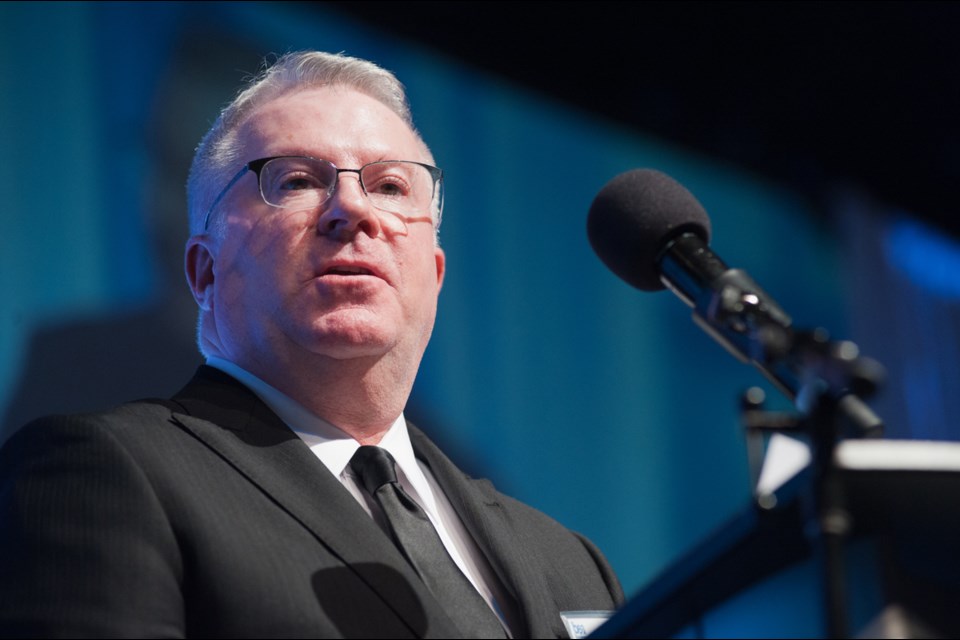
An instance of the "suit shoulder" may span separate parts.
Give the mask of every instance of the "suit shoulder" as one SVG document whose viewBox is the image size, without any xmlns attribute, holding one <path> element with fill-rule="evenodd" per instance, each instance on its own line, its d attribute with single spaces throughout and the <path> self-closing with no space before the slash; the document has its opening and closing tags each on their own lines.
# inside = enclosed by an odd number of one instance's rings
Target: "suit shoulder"
<svg viewBox="0 0 960 640">
<path fill-rule="evenodd" d="M 89 448 L 104 450 L 115 449 L 135 449 L 149 445 L 159 433 L 172 431 L 161 427 L 169 424 L 174 409 L 163 401 L 148 400 L 127 403 L 102 412 L 49 415 L 35 419 L 14 432 L 0 448 L 0 467 L 9 470 L 28 463 L 32 459 L 52 453 Z"/>
<path fill-rule="evenodd" d="M 135 404 L 96 414 L 46 416 L 27 424 L 0 448 L 0 547 L 9 552 L 0 556 L 0 637 L 63 635 L 90 637 L 157 636 L 173 634 L 179 626 L 148 628 L 139 626 L 143 620 L 178 621 L 177 585 L 181 578 L 182 563 L 176 539 L 157 494 L 141 462 L 151 447 L 126 435 L 137 430 L 130 426 L 149 420 L 162 420 L 168 409 Z M 150 590 L 143 590 L 143 576 L 149 576 Z"/>
<path fill-rule="evenodd" d="M 76 428 L 114 428 L 147 419 L 165 419 L 178 409 L 177 403 L 169 400 L 148 398 L 118 405 L 101 411 L 65 414 L 51 414 L 35 418 L 18 429 L 15 433 L 36 430 L 50 430 Z"/>
</svg>

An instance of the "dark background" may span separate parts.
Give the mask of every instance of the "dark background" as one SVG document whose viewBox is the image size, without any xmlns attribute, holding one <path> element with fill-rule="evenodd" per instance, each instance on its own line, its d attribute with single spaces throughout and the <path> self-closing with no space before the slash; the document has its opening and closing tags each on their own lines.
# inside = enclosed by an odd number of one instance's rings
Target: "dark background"
<svg viewBox="0 0 960 640">
<path fill-rule="evenodd" d="M 323 4 L 395 34 L 402 34 L 457 58 L 568 103 L 747 168 L 810 198 L 815 205 L 827 199 L 838 180 L 939 225 L 956 238 L 960 233 L 956 188 L 960 180 L 960 4 L 953 2 L 632 2 L 500 2 L 336 2 Z"/>
</svg>

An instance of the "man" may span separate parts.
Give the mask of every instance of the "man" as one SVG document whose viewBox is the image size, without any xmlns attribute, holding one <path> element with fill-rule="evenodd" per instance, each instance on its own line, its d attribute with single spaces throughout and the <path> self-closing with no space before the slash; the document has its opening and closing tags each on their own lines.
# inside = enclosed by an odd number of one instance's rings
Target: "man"
<svg viewBox="0 0 960 640">
<path fill-rule="evenodd" d="M 250 84 L 221 115 L 196 152 L 188 186 L 191 234 L 185 252 L 186 278 L 200 309 L 197 338 L 208 363 L 172 400 L 140 401 L 99 415 L 50 417 L 27 426 L 0 452 L 0 635 L 36 636 L 563 637 L 580 611 L 611 611 L 622 602 L 622 590 L 594 545 L 532 509 L 496 492 L 488 482 L 468 479 L 402 414 L 433 325 L 446 262 L 436 235 L 442 209 L 442 175 L 411 121 L 402 87 L 391 74 L 366 61 L 316 52 L 285 55 Z"/>
</svg>

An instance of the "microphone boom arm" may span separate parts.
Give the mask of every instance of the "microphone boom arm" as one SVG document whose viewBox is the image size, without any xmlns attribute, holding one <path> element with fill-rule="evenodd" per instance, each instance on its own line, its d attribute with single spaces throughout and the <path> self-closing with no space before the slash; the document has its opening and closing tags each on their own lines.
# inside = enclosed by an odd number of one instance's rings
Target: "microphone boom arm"
<svg viewBox="0 0 960 640">
<path fill-rule="evenodd" d="M 840 411 L 860 435 L 879 435 L 883 423 L 860 398 L 875 390 L 883 376 L 882 366 L 870 359 L 859 356 L 856 345 L 849 341 L 831 342 L 823 328 L 808 332 L 794 331 L 791 317 L 743 270 L 729 268 L 697 234 L 687 232 L 668 242 L 657 258 L 662 282 L 693 309 L 693 320 L 740 362 L 753 364 L 782 392 L 802 410 L 809 410 L 819 395 L 827 395 L 838 402 Z"/>
</svg>

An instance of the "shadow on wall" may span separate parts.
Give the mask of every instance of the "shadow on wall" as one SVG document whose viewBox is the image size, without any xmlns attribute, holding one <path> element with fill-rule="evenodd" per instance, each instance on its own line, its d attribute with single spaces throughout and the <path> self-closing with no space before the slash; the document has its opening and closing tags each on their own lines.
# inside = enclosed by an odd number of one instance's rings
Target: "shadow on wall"
<svg viewBox="0 0 960 640">
<path fill-rule="evenodd" d="M 42 415 L 100 410 L 137 398 L 170 396 L 185 384 L 202 360 L 195 343 L 196 307 L 185 283 L 182 264 L 183 244 L 187 234 L 184 188 L 193 150 L 220 107 L 231 98 L 243 74 L 257 71 L 261 54 L 248 44 L 215 31 L 188 30 L 181 34 L 161 78 L 149 88 L 154 94 L 151 112 L 142 114 L 144 148 L 140 149 L 143 214 L 147 220 L 151 247 L 134 247 L 133 252 L 157 255 L 155 289 L 147 301 L 139 300 L 134 305 L 119 300 L 110 315 L 67 319 L 34 327 L 23 360 L 23 366 L 0 424 L 0 443 L 29 421 Z M 135 215 L 134 208 L 116 207 L 118 214 Z M 222 73 L 224 69 L 238 69 L 235 75 Z M 121 141 L 126 145 L 137 144 L 139 139 Z"/>
</svg>

